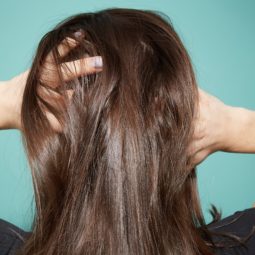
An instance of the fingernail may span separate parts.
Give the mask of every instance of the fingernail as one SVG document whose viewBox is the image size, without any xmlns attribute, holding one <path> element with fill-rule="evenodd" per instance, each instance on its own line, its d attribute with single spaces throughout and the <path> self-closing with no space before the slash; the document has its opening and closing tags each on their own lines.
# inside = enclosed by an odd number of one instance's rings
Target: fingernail
<svg viewBox="0 0 255 255">
<path fill-rule="evenodd" d="M 101 68 L 103 66 L 102 59 L 100 56 L 96 56 L 98 57 L 94 57 L 92 63 L 93 67 L 97 68 Z"/>
<path fill-rule="evenodd" d="M 84 32 L 81 30 L 77 30 L 79 31 L 74 32 L 74 36 L 77 38 L 80 38 L 84 36 Z"/>
</svg>

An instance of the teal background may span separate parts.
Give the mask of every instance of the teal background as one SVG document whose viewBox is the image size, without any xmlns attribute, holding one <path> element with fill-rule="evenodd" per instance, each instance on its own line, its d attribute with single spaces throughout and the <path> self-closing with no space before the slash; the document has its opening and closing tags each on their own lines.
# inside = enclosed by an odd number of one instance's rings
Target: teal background
<svg viewBox="0 0 255 255">
<path fill-rule="evenodd" d="M 229 0 L 180 0 L 176 1 L 166 0 L 117 1 L 63 0 L 46 0 L 42 1 L 26 0 L 20 1 L 9 0 L 0 2 L 0 80 L 6 80 L 23 71 L 30 66 L 32 58 L 40 38 L 59 21 L 70 15 L 81 12 L 93 11 L 108 7 L 125 7 L 158 10 L 168 14 L 191 56 L 199 84 L 204 89 L 218 97 L 228 104 L 255 109 L 255 1 Z M 250 207 L 255 201 L 255 155 L 235 154 L 218 152 L 212 155 L 198 167 L 199 190 L 203 209 L 207 221 L 210 220 L 208 208 L 211 202 L 222 209 L 224 217 L 236 211 Z M 22 145 L 19 131 L 15 130 L 0 131 L 0 217 L 9 221 L 29 231 L 34 209 L 32 183 L 28 165 Z"/>
</svg>

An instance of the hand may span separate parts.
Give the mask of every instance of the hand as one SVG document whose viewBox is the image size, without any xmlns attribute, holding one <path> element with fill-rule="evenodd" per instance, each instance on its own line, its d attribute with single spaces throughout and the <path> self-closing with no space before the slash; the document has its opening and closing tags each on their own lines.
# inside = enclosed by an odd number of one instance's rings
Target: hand
<svg viewBox="0 0 255 255">
<path fill-rule="evenodd" d="M 216 151 L 247 153 L 255 153 L 255 112 L 244 108 L 228 106 L 215 97 L 199 89 L 199 101 L 197 114 L 194 120 L 195 128 L 193 138 L 188 148 L 188 153 L 190 157 L 190 160 L 188 168 L 190 169 L 203 161 L 207 156 Z"/>
<path fill-rule="evenodd" d="M 228 146 L 231 134 L 232 133 L 229 128 L 232 122 L 232 114 L 233 108 L 224 104 L 222 101 L 200 89 L 199 90 L 199 98 L 198 111 L 196 115 L 195 122 L 195 129 L 192 141 L 188 149 L 188 153 L 191 158 L 191 163 L 192 167 L 202 162 L 207 156 L 216 151 L 220 150 L 224 150 L 228 151 L 230 149 Z"/>
<path fill-rule="evenodd" d="M 27 71 L 21 74 L 6 82 L 2 82 L 1 86 L 0 95 L 0 104 L 3 114 L 0 114 L 0 129 L 8 129 L 13 128 L 22 130 L 21 123 L 21 108 L 23 97 L 23 95 L 30 69 Z M 95 57 L 85 58 L 81 60 L 71 61 L 73 62 L 67 62 L 60 67 L 64 76 L 64 80 L 67 81 L 79 76 L 97 72 L 100 72 L 102 69 L 102 61 L 101 57 L 97 56 Z M 45 72 L 42 73 L 43 79 L 47 79 L 51 83 L 49 85 L 53 87 L 57 87 L 60 81 L 57 80 L 52 63 L 52 57 L 51 52 L 47 57 L 45 63 L 47 64 L 44 67 Z M 77 41 L 71 38 L 67 38 L 59 45 L 58 50 L 60 52 L 61 56 L 65 56 L 71 49 L 77 46 Z M 57 100 L 57 94 L 54 96 L 51 92 L 51 96 L 42 86 L 39 92 L 40 96 L 44 95 L 44 97 L 48 102 L 52 102 L 53 100 Z M 46 116 L 55 130 L 61 129 L 57 120 L 53 114 L 46 112 Z M 69 96 L 72 97 L 72 90 L 67 91 Z"/>
</svg>

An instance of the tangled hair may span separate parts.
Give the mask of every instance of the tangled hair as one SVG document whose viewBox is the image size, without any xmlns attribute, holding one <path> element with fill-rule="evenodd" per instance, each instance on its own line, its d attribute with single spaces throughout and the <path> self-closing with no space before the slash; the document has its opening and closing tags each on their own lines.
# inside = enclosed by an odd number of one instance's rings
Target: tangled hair
<svg viewBox="0 0 255 255">
<path fill-rule="evenodd" d="M 192 136 L 194 116 L 198 99 L 197 86 L 189 57 L 180 39 L 172 26 L 163 16 L 150 11 L 123 9 L 109 9 L 94 13 L 79 14 L 66 20 L 44 36 L 39 45 L 25 88 L 22 110 L 23 139 L 32 173 L 36 205 L 36 213 L 32 232 L 19 254 L 48 255 L 79 255 L 83 254 L 94 255 L 139 255 L 169 254 L 173 255 L 212 254 L 212 242 L 202 214 L 197 193 L 196 172 L 187 168 L 188 163 L 187 146 Z M 80 76 L 67 81 L 63 76 L 72 71 L 65 67 L 65 63 L 75 61 L 85 57 L 102 55 L 103 63 L 103 71 Z M 59 45 L 67 36 L 78 43 L 65 57 L 61 56 Z M 45 108 L 61 122 L 62 132 L 56 132 L 51 126 L 45 113 Z M 41 95 L 42 88 L 49 93 L 58 94 L 59 104 L 51 104 Z M 47 56 L 52 53 L 51 68 L 46 68 Z M 84 37 L 73 36 L 76 31 L 83 31 Z M 73 89 L 73 94 L 71 100 L 67 94 L 67 89 Z M 51 82 L 53 75 L 58 83 Z"/>
</svg>

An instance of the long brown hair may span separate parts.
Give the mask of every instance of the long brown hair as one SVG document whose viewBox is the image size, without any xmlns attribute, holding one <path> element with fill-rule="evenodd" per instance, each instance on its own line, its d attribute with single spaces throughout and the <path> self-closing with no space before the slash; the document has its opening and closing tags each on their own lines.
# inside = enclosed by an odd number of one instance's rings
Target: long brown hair
<svg viewBox="0 0 255 255">
<path fill-rule="evenodd" d="M 48 255 L 114 254 L 137 255 L 169 254 L 173 255 L 212 254 L 210 239 L 201 210 L 197 192 L 196 173 L 195 169 L 187 169 L 189 159 L 186 150 L 193 131 L 193 121 L 198 100 L 196 81 L 188 54 L 173 27 L 163 16 L 150 11 L 123 9 L 109 9 L 94 13 L 79 14 L 66 20 L 44 36 L 39 45 L 25 89 L 22 110 L 23 140 L 31 168 L 35 193 L 36 213 L 32 232 L 19 254 Z M 89 56 L 103 56 L 103 72 L 79 77 L 68 82 L 63 77 L 66 71 L 59 68 L 59 64 Z M 45 101 L 38 91 L 43 87 L 49 91 L 53 90 L 65 98 L 58 108 Z M 67 36 L 78 42 L 78 46 L 70 50 L 69 55 L 62 59 L 58 46 Z M 63 128 L 62 132 L 54 132 L 42 109 L 46 109 L 57 117 Z M 48 78 L 49 71 L 54 73 L 60 85 L 54 87 Z M 52 54 L 52 70 L 45 70 L 46 55 Z M 68 102 L 65 91 L 72 88 L 74 92 L 72 99 Z M 84 37 L 79 39 L 73 35 L 77 31 L 83 31 Z"/>
</svg>

